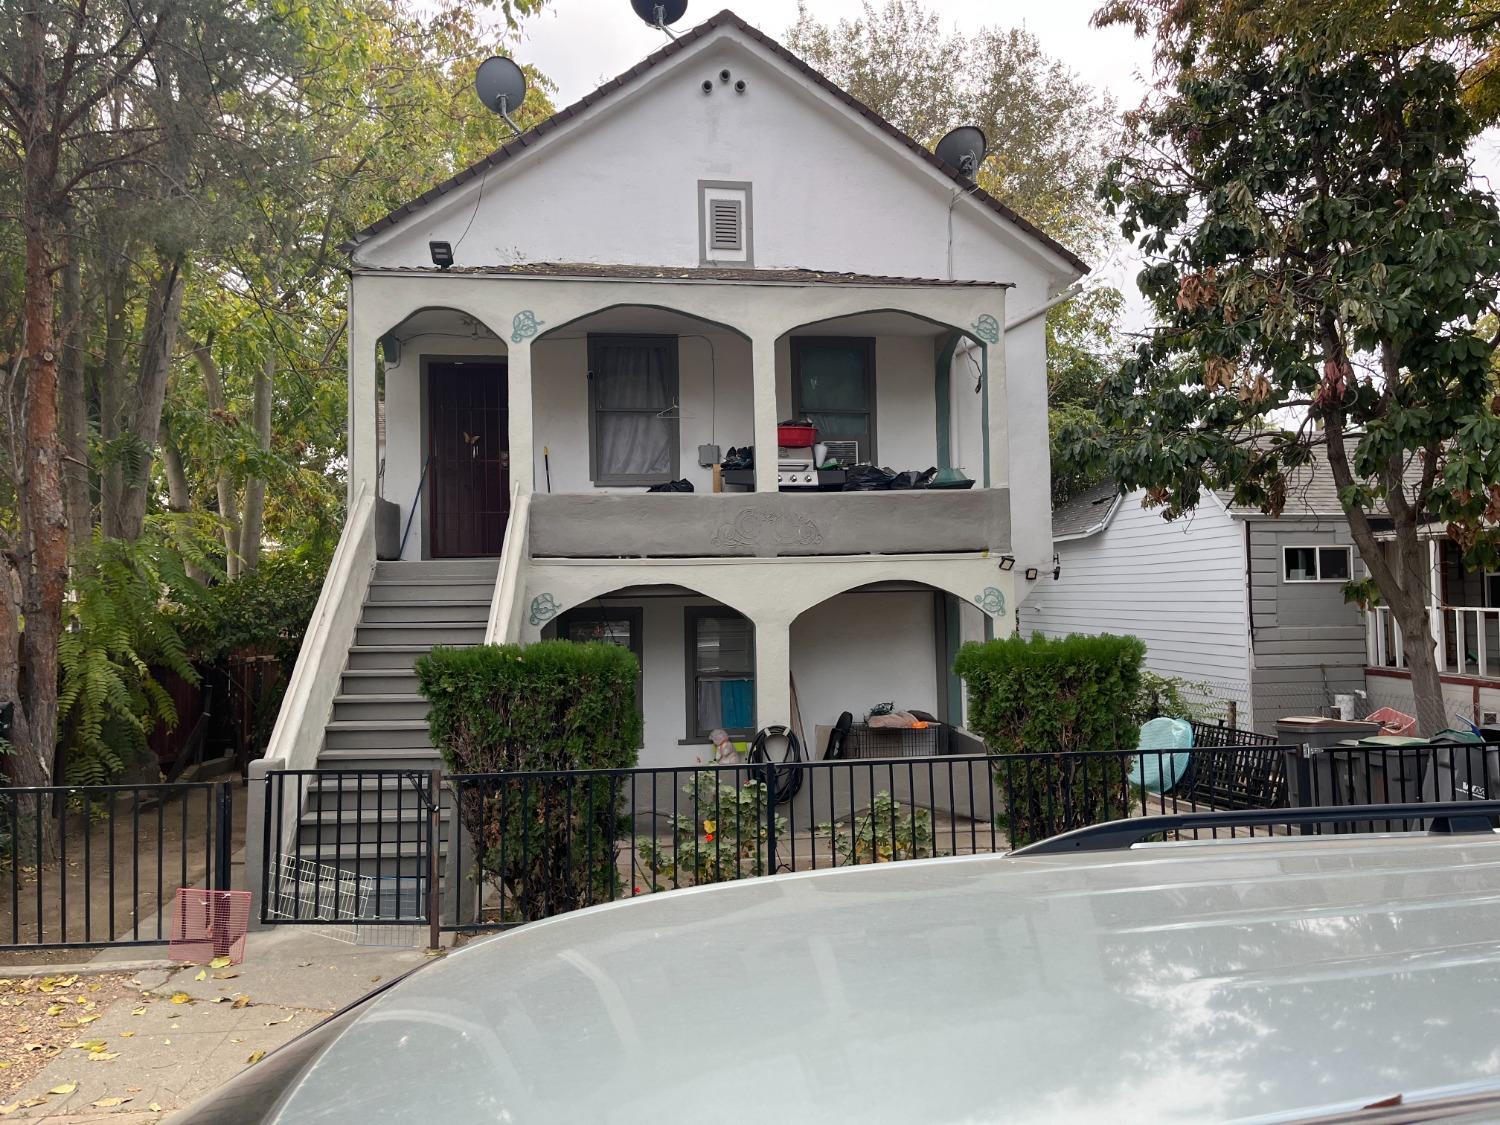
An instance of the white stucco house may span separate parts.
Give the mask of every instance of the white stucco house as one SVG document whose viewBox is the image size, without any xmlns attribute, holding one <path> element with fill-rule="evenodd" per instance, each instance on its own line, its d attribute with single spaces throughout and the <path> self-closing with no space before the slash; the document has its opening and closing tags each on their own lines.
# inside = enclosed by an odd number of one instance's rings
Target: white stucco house
<svg viewBox="0 0 1500 1125">
<path fill-rule="evenodd" d="M 289 767 L 437 764 L 410 664 L 432 645 L 600 637 L 629 645 L 642 658 L 643 765 L 691 763 L 704 754 L 710 728 L 743 734 L 779 723 L 805 732 L 885 700 L 959 721 L 961 703 L 950 660 L 960 641 L 1012 631 L 1016 605 L 1052 558 L 1043 311 L 1088 269 L 1081 260 L 727 10 L 693 28 L 627 72 L 361 232 L 351 247 L 349 306 L 349 517 L 267 757 Z M 789 470 L 779 449 L 778 421 L 809 417 L 830 457 L 920 472 L 937 465 L 973 480 L 969 490 L 835 491 L 843 474 Z M 731 449 L 754 448 L 754 468 L 715 472 Z M 651 485 L 686 479 L 693 492 L 647 493 Z M 434 265 L 433 242 L 451 248 L 452 267 Z"/>
</svg>

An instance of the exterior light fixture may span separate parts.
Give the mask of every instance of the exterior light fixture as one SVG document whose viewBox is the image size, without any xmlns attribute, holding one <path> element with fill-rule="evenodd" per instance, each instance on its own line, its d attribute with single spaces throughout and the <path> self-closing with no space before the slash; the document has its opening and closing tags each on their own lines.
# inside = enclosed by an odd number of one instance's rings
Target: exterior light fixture
<svg viewBox="0 0 1500 1125">
<path fill-rule="evenodd" d="M 1025 569 L 1024 573 L 1025 577 L 1028 581 L 1034 581 L 1038 579 L 1039 575 L 1039 568 L 1033 566 Z"/>
<path fill-rule="evenodd" d="M 443 270 L 450 268 L 454 263 L 453 251 L 450 242 L 438 240 L 430 240 L 429 245 L 431 259 L 434 265 Z"/>
<path fill-rule="evenodd" d="M 1002 556 L 999 562 L 999 570 L 1007 572 L 1012 570 L 1016 561 L 1013 555 L 1006 554 Z"/>
<path fill-rule="evenodd" d="M 1052 578 L 1055 582 L 1060 579 L 1061 568 L 1059 555 L 1055 552 L 1052 560 L 1053 564 Z"/>
</svg>

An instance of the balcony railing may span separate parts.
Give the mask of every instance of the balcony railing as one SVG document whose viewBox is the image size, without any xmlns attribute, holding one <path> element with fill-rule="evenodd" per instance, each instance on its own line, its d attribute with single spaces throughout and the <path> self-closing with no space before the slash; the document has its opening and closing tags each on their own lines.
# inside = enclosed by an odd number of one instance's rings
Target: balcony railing
<svg viewBox="0 0 1500 1125">
<path fill-rule="evenodd" d="M 531 557 L 562 558 L 792 556 L 955 553 L 989 550 L 1003 552 L 1010 550 L 1009 491 L 1003 488 L 960 491 L 815 492 L 655 494 L 538 494 L 533 497 L 530 537 Z"/>
<path fill-rule="evenodd" d="M 1500 608 L 1440 605 L 1429 609 L 1435 641 L 1435 656 L 1440 673 L 1500 680 Z M 1401 628 L 1388 606 L 1377 606 L 1367 614 L 1367 640 L 1368 658 L 1370 666 L 1403 669 L 1407 666 Z"/>
</svg>

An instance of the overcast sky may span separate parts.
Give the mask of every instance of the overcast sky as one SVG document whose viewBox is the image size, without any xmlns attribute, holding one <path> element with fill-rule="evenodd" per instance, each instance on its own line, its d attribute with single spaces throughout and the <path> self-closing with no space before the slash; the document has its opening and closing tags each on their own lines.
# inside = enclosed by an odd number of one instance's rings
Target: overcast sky
<svg viewBox="0 0 1500 1125">
<path fill-rule="evenodd" d="M 1045 50 L 1094 86 L 1108 92 L 1120 108 L 1131 108 L 1140 102 L 1151 76 L 1150 44 L 1122 28 L 1098 30 L 1088 24 L 1098 0 L 924 0 L 947 24 L 969 32 L 985 25 L 1020 26 L 1035 34 Z M 525 21 L 518 56 L 547 74 L 558 86 L 553 102 L 560 107 L 577 100 L 596 86 L 626 70 L 666 41 L 662 33 L 643 24 L 634 14 L 628 0 L 555 0 L 543 13 Z M 1147 324 L 1147 315 L 1133 281 L 1140 263 L 1127 248 L 1107 262 L 1093 262 L 1095 279 L 1120 287 L 1130 303 L 1125 322 L 1131 329 Z M 782 41 L 797 16 L 798 0 L 739 0 L 733 10 L 764 32 Z M 861 0 L 807 0 L 808 9 L 825 24 L 860 15 Z M 1500 183 L 1500 141 L 1492 134 L 1475 154 L 1479 170 Z M 686 17 L 676 26 L 689 28 L 725 7 L 728 0 L 690 0 Z"/>
</svg>

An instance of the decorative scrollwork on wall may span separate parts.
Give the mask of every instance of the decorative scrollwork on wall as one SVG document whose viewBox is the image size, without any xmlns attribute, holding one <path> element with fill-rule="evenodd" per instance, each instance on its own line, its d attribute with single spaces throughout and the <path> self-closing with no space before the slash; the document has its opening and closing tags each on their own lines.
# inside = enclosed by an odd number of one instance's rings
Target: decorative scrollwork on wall
<svg viewBox="0 0 1500 1125">
<path fill-rule="evenodd" d="M 1002 591 L 994 587 L 986 587 L 980 594 L 975 596 L 973 600 L 976 605 L 992 618 L 1005 614 L 1006 600 Z"/>
<path fill-rule="evenodd" d="M 513 317 L 513 331 L 511 339 L 513 343 L 519 343 L 536 335 L 540 329 L 538 328 L 546 322 L 539 321 L 532 310 L 527 309 L 519 312 Z"/>
<path fill-rule="evenodd" d="M 1000 325 L 998 319 L 989 314 L 982 314 L 971 326 L 979 338 L 990 344 L 997 344 L 1000 338 Z"/>
<path fill-rule="evenodd" d="M 810 547 L 820 544 L 823 537 L 817 525 L 801 514 L 775 512 L 748 506 L 739 512 L 732 522 L 721 525 L 711 540 L 716 547 L 725 548 L 764 545 Z"/>
<path fill-rule="evenodd" d="M 561 607 L 550 592 L 545 592 L 532 599 L 530 613 L 530 625 L 539 626 L 557 615 Z"/>
</svg>

